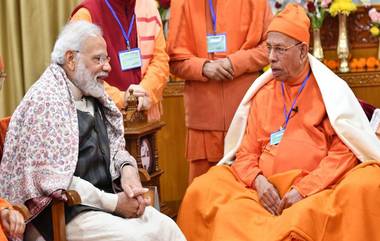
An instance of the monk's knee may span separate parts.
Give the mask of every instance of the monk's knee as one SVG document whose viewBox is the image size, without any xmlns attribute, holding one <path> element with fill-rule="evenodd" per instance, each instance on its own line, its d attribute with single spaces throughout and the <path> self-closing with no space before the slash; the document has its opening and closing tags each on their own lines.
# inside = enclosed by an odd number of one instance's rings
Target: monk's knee
<svg viewBox="0 0 380 241">
<path fill-rule="evenodd" d="M 346 176 L 338 186 L 337 189 L 338 192 L 343 192 L 347 194 L 346 196 L 355 196 L 362 195 L 366 199 L 370 199 L 375 200 L 380 199 L 380 167 L 375 165 L 371 165 L 355 170 L 350 174 Z"/>
</svg>

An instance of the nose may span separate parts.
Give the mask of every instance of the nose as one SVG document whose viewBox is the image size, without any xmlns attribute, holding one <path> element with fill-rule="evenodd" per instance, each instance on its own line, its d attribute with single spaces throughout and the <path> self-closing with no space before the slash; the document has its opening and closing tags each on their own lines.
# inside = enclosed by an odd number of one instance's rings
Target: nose
<svg viewBox="0 0 380 241">
<path fill-rule="evenodd" d="M 110 72 L 112 68 L 110 64 L 110 62 L 106 62 L 105 64 L 104 62 L 103 68 L 102 66 L 103 71 L 108 72 Z"/>
<path fill-rule="evenodd" d="M 277 56 L 273 50 L 274 49 L 268 49 L 268 59 L 270 63 L 276 62 L 277 60 Z"/>
</svg>

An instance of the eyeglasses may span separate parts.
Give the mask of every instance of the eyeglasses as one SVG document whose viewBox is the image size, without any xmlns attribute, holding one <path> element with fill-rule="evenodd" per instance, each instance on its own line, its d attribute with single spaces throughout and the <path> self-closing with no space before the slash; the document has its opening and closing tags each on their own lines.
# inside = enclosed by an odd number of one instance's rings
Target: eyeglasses
<svg viewBox="0 0 380 241">
<path fill-rule="evenodd" d="M 110 62 L 110 57 L 105 55 L 98 55 L 92 58 L 97 64 L 103 65 Z"/>
<path fill-rule="evenodd" d="M 110 57 L 106 55 L 97 55 L 93 57 L 92 58 L 92 59 L 96 64 L 103 65 L 110 62 Z M 78 50 L 73 50 L 73 52 L 80 53 L 80 51 Z"/>
<path fill-rule="evenodd" d="M 299 42 L 295 44 L 287 47 L 279 46 L 274 46 L 267 44 L 268 53 L 272 53 L 270 52 L 272 51 L 280 55 L 281 55 L 285 54 L 288 50 L 302 43 L 303 42 Z"/>
</svg>

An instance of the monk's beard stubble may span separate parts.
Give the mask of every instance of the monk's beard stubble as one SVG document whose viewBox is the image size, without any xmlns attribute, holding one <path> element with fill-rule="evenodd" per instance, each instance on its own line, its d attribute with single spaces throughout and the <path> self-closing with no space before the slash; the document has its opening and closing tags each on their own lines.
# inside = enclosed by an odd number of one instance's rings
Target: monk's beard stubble
<svg viewBox="0 0 380 241">
<path fill-rule="evenodd" d="M 76 71 L 75 71 L 73 83 L 80 89 L 84 96 L 93 96 L 91 97 L 99 98 L 105 95 L 105 91 L 104 89 L 103 82 L 102 78 L 108 77 L 108 73 L 104 72 L 103 71 L 93 76 L 89 70 L 86 67 L 82 59 L 79 59 L 79 60 L 76 67 Z"/>
</svg>

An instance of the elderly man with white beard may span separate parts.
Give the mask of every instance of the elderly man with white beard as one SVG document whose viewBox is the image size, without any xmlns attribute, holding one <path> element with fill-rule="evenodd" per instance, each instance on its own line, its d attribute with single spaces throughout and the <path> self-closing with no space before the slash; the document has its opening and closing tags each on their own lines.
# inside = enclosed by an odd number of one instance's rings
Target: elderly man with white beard
<svg viewBox="0 0 380 241">
<path fill-rule="evenodd" d="M 50 205 L 52 198 L 63 198 L 62 190 L 75 189 L 81 196 L 82 202 L 79 206 L 65 207 L 67 240 L 185 240 L 184 236 L 172 220 L 149 206 L 151 200 L 145 199 L 143 195 L 147 190 L 143 188 L 139 179 L 135 160 L 125 149 L 122 115 L 104 90 L 103 81 L 111 70 L 105 41 L 99 27 L 90 23 L 80 21 L 66 25 L 55 44 L 52 54 L 52 62 L 40 78 L 30 89 L 12 116 L 6 138 L 3 157 L 0 168 L 0 196 L 16 203 L 26 203 L 33 217 L 27 228 L 25 240 L 52 240 Z"/>
</svg>

